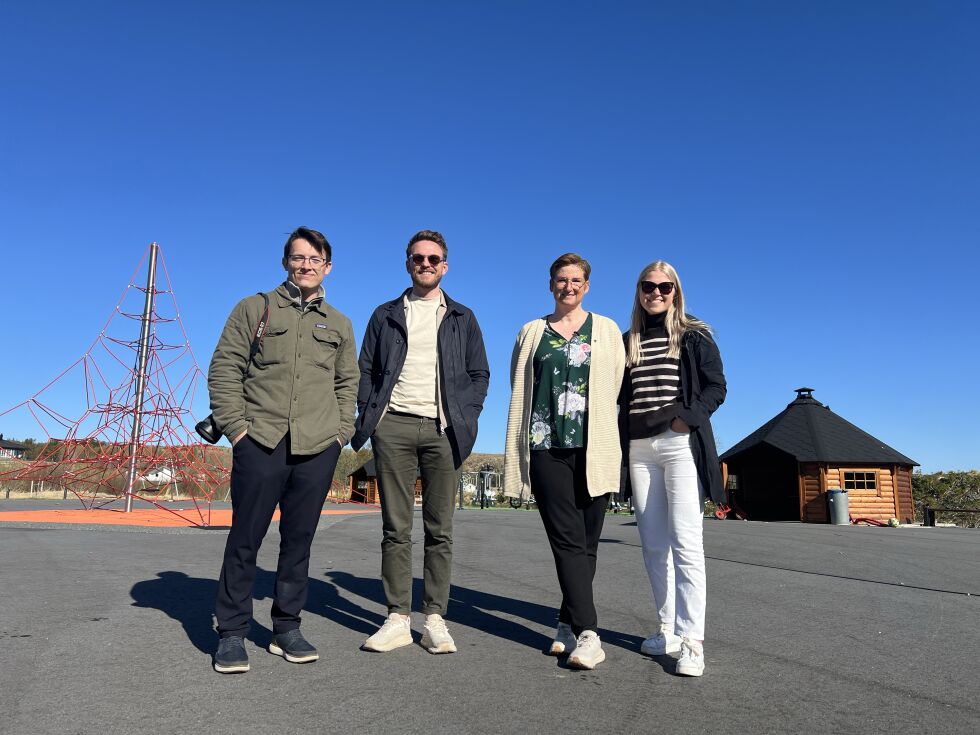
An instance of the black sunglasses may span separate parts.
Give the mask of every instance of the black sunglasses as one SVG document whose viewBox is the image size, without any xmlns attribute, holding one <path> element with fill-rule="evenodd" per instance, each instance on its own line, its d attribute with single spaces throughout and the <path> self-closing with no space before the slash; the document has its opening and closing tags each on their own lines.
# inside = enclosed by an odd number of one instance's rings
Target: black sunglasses
<svg viewBox="0 0 980 735">
<path fill-rule="evenodd" d="M 667 281 L 659 283 L 644 280 L 640 282 L 640 287 L 644 294 L 652 294 L 655 290 L 659 290 L 660 294 L 664 296 L 668 295 L 673 291 L 675 283 Z"/>
<path fill-rule="evenodd" d="M 418 266 L 422 265 L 427 261 L 430 266 L 436 266 L 443 262 L 443 258 L 438 255 L 431 254 L 427 256 L 420 254 L 412 254 L 409 258 L 413 264 Z"/>
</svg>

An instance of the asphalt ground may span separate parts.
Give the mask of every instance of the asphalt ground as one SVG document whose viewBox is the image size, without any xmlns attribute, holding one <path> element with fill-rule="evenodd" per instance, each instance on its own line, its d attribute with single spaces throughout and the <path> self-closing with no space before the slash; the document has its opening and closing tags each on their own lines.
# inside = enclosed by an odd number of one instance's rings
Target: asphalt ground
<svg viewBox="0 0 980 735">
<path fill-rule="evenodd" d="M 708 603 L 705 676 L 696 680 L 673 675 L 673 657 L 647 658 L 637 651 L 650 628 L 653 608 L 634 522 L 630 516 L 607 516 L 595 586 L 606 661 L 593 672 L 575 671 L 541 652 L 550 641 L 559 600 L 553 564 L 536 512 L 464 510 L 456 514 L 454 583 L 448 621 L 460 652 L 436 657 L 415 645 L 384 654 L 362 652 L 358 646 L 385 619 L 380 571 L 380 516 L 324 516 L 313 547 L 310 595 L 302 629 L 322 654 L 318 663 L 296 666 L 268 653 L 270 599 L 279 538 L 274 526 L 260 555 L 253 634 L 247 644 L 253 669 L 245 675 L 218 675 L 210 668 L 215 637 L 210 616 L 226 530 L 0 525 L 0 733 L 72 733 L 515 733 L 975 733 L 980 732 L 980 634 L 980 532 L 966 529 L 882 528 L 705 521 Z M 416 516 L 416 599 L 420 599 L 421 516 Z M 44 501 L 0 501 L 0 511 L 47 505 Z M 422 620 L 414 616 L 417 641 Z"/>
</svg>

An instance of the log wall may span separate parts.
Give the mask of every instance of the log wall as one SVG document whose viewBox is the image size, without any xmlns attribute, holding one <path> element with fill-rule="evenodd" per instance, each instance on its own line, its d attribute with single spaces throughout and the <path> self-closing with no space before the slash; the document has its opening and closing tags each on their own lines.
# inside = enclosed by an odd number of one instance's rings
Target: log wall
<svg viewBox="0 0 980 735">
<path fill-rule="evenodd" d="M 912 490 L 912 467 L 908 466 L 896 466 L 895 471 L 897 496 L 899 511 L 899 519 L 904 523 L 915 523 L 915 511 Z"/>
<path fill-rule="evenodd" d="M 884 521 L 899 515 L 893 470 L 893 466 L 877 467 L 844 465 L 835 467 L 828 466 L 826 472 L 826 488 L 845 488 L 844 471 L 875 472 L 877 477 L 877 490 L 848 490 L 848 505 L 851 518 L 867 518 Z"/>
<path fill-rule="evenodd" d="M 825 492 L 825 488 L 822 484 L 822 469 L 817 463 L 800 463 L 801 521 L 815 523 L 827 523 L 829 519 Z"/>
</svg>

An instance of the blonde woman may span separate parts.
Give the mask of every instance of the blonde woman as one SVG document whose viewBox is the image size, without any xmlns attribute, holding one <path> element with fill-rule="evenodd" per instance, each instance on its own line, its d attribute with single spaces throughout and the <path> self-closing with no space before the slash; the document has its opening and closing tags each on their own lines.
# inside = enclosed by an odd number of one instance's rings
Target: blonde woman
<svg viewBox="0 0 980 735">
<path fill-rule="evenodd" d="M 628 364 L 620 398 L 620 429 L 628 445 L 628 464 L 644 559 L 658 613 L 657 629 L 643 643 L 640 650 L 649 656 L 680 652 L 675 673 L 687 676 L 702 676 L 704 669 L 703 643 L 706 602 L 705 570 L 702 529 L 705 494 L 722 503 L 725 498 L 710 417 L 726 397 L 726 385 L 721 358 L 707 324 L 687 314 L 680 278 L 671 264 L 658 260 L 645 267 L 638 278 L 630 329 L 624 336 Z"/>
<path fill-rule="evenodd" d="M 549 285 L 554 301 L 553 313 L 525 324 L 517 338 L 511 365 L 512 392 L 505 447 L 504 492 L 511 497 L 526 497 L 533 492 L 553 554 L 562 598 L 556 634 L 549 651 L 554 655 L 569 654 L 568 665 L 589 670 L 606 659 L 600 641 L 592 588 L 598 545 L 610 492 L 619 490 L 621 457 L 617 427 L 617 401 L 626 361 L 620 332 L 614 320 L 586 311 L 581 304 L 589 290 L 590 264 L 580 256 L 569 252 L 551 264 Z"/>
</svg>

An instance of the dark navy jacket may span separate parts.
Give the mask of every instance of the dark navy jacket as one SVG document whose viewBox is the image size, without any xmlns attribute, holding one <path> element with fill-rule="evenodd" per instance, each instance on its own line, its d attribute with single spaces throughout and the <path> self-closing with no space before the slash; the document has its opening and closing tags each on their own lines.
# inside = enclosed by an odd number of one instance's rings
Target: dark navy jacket
<svg viewBox="0 0 980 735">
<path fill-rule="evenodd" d="M 447 309 L 437 334 L 440 393 L 448 418 L 447 434 L 453 449 L 457 469 L 472 451 L 477 435 L 477 424 L 487 392 L 490 372 L 481 331 L 472 310 L 452 300 L 443 290 Z M 393 388 L 403 368 L 407 350 L 407 327 L 403 300 L 410 289 L 395 299 L 379 306 L 372 315 L 365 332 L 359 359 L 360 379 L 357 397 L 358 414 L 351 445 L 356 451 L 370 438 L 390 400 Z"/>
<path fill-rule="evenodd" d="M 678 411 L 678 415 L 691 429 L 691 448 L 701 484 L 706 494 L 717 504 L 728 503 L 723 481 L 714 436 L 709 418 L 725 399 L 727 392 L 727 386 L 719 350 L 711 336 L 691 330 L 685 333 L 682 339 L 680 367 L 680 379 L 683 408 Z"/>
</svg>

